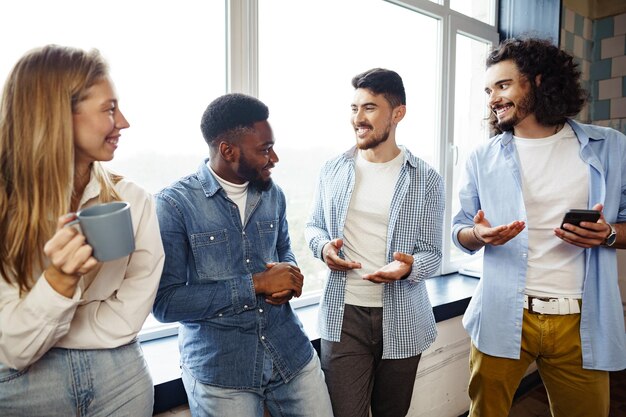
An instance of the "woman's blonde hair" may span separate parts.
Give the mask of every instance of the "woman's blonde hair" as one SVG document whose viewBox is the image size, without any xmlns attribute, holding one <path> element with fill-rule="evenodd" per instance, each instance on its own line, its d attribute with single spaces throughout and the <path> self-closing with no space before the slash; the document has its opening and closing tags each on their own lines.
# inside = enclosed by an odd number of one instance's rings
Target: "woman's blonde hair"
<svg viewBox="0 0 626 417">
<path fill-rule="evenodd" d="M 87 97 L 89 88 L 108 75 L 108 67 L 97 50 L 88 52 L 74 48 L 49 45 L 29 52 L 19 60 L 9 75 L 5 84 L 0 105 L 0 237 L 0 273 L 6 282 L 17 284 L 21 291 L 29 291 L 36 278 L 32 275 L 45 267 L 43 246 L 55 233 L 57 218 L 70 211 L 74 179 L 74 142 L 72 114 L 78 104 Z M 99 163 L 95 162 L 92 171 L 101 185 L 100 201 L 104 202 L 120 199 L 113 187 L 120 178 L 107 172 Z"/>
</svg>

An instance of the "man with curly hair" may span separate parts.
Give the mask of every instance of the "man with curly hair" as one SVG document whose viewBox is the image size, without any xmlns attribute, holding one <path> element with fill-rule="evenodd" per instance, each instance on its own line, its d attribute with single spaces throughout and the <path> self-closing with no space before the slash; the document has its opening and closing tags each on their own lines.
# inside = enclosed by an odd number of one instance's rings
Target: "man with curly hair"
<svg viewBox="0 0 626 417">
<path fill-rule="evenodd" d="M 587 97 L 579 82 L 580 73 L 571 56 L 543 39 L 510 39 L 501 43 L 488 57 L 485 90 L 488 95 L 492 126 L 498 135 L 475 150 L 468 159 L 460 194 L 461 209 L 454 219 L 452 238 L 461 250 L 472 254 L 484 247 L 483 275 L 462 321 L 471 338 L 469 395 L 471 399 L 470 416 L 507 416 L 516 390 L 529 365 L 535 361 L 547 391 L 553 416 L 609 416 L 609 372 L 626 368 L 626 339 L 617 273 L 616 248 L 626 249 L 626 137 L 613 129 L 579 123 L 571 119 L 579 113 Z M 560 224 L 568 209 L 591 209 L 600 213 L 599 221 Z"/>
</svg>

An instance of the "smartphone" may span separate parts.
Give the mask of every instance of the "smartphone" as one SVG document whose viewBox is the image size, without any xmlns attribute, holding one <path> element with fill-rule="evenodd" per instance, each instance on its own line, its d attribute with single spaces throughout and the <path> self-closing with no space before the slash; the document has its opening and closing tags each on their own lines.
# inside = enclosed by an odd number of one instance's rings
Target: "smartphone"
<svg viewBox="0 0 626 417">
<path fill-rule="evenodd" d="M 597 222 L 600 217 L 600 212 L 595 210 L 577 209 L 570 209 L 564 216 L 562 221 L 561 228 L 563 228 L 563 224 L 568 223 L 577 226 L 579 226 L 582 221 L 589 222 Z"/>
</svg>

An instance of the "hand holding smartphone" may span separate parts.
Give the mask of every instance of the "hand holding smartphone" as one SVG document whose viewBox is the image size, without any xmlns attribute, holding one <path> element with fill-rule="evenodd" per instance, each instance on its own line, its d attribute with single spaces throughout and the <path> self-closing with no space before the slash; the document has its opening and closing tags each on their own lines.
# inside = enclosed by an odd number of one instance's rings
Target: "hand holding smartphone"
<svg viewBox="0 0 626 417">
<path fill-rule="evenodd" d="M 576 226 L 580 226 L 580 223 L 584 221 L 587 222 L 597 222 L 600 218 L 600 211 L 595 210 L 577 209 L 570 209 L 564 216 L 561 224 L 561 228 L 563 228 L 563 224 L 568 223 Z"/>
</svg>

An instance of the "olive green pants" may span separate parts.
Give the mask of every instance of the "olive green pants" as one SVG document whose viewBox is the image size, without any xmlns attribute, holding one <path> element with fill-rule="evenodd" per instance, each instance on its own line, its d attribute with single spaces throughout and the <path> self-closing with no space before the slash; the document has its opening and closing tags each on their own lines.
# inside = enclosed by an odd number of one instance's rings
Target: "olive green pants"
<svg viewBox="0 0 626 417">
<path fill-rule="evenodd" d="M 524 310 L 520 359 L 512 359 L 490 356 L 481 352 L 472 344 L 470 356 L 470 379 L 468 392 L 471 402 L 469 417 L 508 417 L 514 394 L 529 365 L 535 361 L 547 392 L 553 417 L 608 417 L 610 403 L 609 372 L 582 369 L 582 356 L 579 330 L 580 326 L 580 314 L 562 315 L 547 315 L 530 313 Z"/>
</svg>

